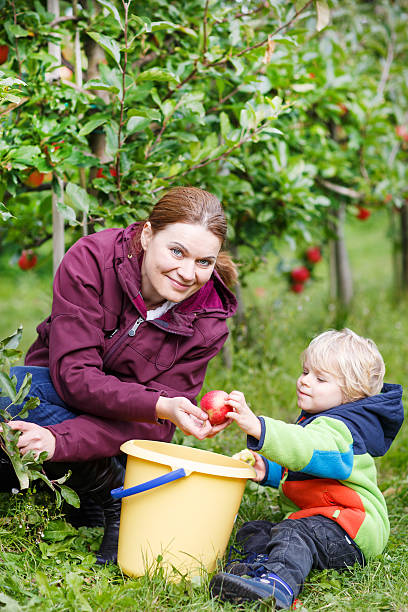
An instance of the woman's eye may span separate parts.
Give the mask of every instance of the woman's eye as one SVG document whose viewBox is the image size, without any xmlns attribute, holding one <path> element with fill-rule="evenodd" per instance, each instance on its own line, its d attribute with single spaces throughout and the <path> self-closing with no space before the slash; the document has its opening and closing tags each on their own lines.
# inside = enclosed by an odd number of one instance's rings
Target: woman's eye
<svg viewBox="0 0 408 612">
<path fill-rule="evenodd" d="M 317 378 L 318 382 L 326 382 L 326 380 L 322 378 L 319 377 Z"/>
<path fill-rule="evenodd" d="M 173 254 L 177 257 L 181 257 L 182 255 L 182 251 L 178 248 L 174 247 L 170 249 Z"/>
<path fill-rule="evenodd" d="M 204 267 L 207 267 L 211 265 L 211 262 L 208 260 L 204 259 L 200 259 L 199 261 L 198 259 L 198 264 Z"/>
</svg>

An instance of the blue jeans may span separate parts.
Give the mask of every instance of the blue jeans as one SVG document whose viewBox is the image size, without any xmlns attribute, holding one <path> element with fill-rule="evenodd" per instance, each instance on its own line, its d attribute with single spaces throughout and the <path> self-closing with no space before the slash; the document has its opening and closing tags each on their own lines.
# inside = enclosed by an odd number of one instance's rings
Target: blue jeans
<svg viewBox="0 0 408 612">
<path fill-rule="evenodd" d="M 42 426 L 49 425 L 53 425 L 69 419 L 75 418 L 79 414 L 65 403 L 59 396 L 54 387 L 47 367 L 31 366 L 15 366 L 10 369 L 10 377 L 15 375 L 17 379 L 17 389 L 19 389 L 27 373 L 32 373 L 32 381 L 29 394 L 22 404 L 9 406 L 8 411 L 14 418 L 21 410 L 28 397 L 39 397 L 40 403 L 36 408 L 29 410 L 27 418 L 22 419 L 17 419 L 37 424 Z M 10 403 L 9 397 L 0 397 L 0 409 L 6 409 Z"/>
<path fill-rule="evenodd" d="M 263 561 L 261 565 L 281 578 L 293 589 L 295 599 L 303 587 L 305 579 L 312 569 L 331 569 L 342 570 L 357 563 L 364 567 L 365 560 L 361 551 L 355 543 L 342 528 L 336 522 L 321 515 L 295 519 L 287 519 L 275 524 L 266 520 L 251 521 L 246 523 L 237 531 L 236 540 L 243 548 L 245 554 L 253 553 L 260 554 L 265 552 L 268 556 L 268 561 Z"/>
</svg>

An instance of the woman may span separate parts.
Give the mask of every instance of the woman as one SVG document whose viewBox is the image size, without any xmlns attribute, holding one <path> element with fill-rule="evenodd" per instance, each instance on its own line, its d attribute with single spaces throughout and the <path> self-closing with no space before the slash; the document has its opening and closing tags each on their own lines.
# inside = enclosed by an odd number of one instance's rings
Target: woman
<svg viewBox="0 0 408 612">
<path fill-rule="evenodd" d="M 72 469 L 69 483 L 84 499 L 90 496 L 104 509 L 105 531 L 98 562 L 115 561 L 121 504 L 110 497 L 110 490 L 123 484 L 123 467 L 116 457 L 123 442 L 129 439 L 171 440 L 176 427 L 200 439 L 216 434 L 223 426 L 211 427 L 204 412 L 193 403 L 201 389 L 209 360 L 219 352 L 228 335 L 226 319 L 234 314 L 237 302 L 227 286 L 236 283 L 236 269 L 229 256 L 219 252 L 228 230 L 220 202 L 210 193 L 194 187 L 178 187 L 170 190 L 155 206 L 146 222 L 136 223 L 125 229 L 108 229 L 80 239 L 65 255 L 54 280 L 52 313 L 37 329 L 38 337 L 27 353 L 24 366 L 12 369 L 20 384 L 28 370 L 34 376 L 30 394 L 41 398 L 41 405 L 29 413 L 27 421 L 10 421 L 10 426 L 21 431 L 18 445 L 23 455 L 30 450 L 49 453 L 45 469 L 52 478 Z"/>
</svg>

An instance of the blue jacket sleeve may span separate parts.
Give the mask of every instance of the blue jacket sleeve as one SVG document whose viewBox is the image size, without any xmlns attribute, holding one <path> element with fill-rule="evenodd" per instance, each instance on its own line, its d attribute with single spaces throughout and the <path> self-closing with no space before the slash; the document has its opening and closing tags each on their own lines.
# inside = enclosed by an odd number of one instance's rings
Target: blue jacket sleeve
<svg viewBox="0 0 408 612">
<path fill-rule="evenodd" d="M 260 484 L 265 486 L 269 486 L 274 488 L 278 488 L 282 477 L 283 467 L 277 463 L 273 461 L 269 460 L 262 456 L 262 458 L 265 464 L 266 472 L 264 479 L 258 484 Z"/>
</svg>

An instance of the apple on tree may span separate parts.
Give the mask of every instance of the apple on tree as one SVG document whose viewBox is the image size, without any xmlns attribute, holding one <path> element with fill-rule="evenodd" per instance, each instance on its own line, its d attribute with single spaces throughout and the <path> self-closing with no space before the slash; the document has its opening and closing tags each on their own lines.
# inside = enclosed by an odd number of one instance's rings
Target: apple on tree
<svg viewBox="0 0 408 612">
<path fill-rule="evenodd" d="M 310 277 L 310 273 L 308 269 L 304 266 L 300 266 L 293 269 L 290 274 L 291 276 L 292 281 L 296 283 L 302 283 L 306 282 L 309 278 Z"/>
<path fill-rule="evenodd" d="M 227 419 L 226 414 L 232 411 L 232 408 L 224 403 L 228 397 L 228 394 L 221 390 L 214 390 L 205 394 L 201 399 L 200 406 L 204 411 L 208 413 L 209 419 L 211 425 L 218 425 L 224 423 Z"/>
<path fill-rule="evenodd" d="M 371 214 L 371 211 L 364 207 L 360 206 L 359 208 L 358 206 L 358 211 L 356 216 L 359 220 L 363 221 L 369 218 Z"/>
<path fill-rule="evenodd" d="M 306 259 L 311 263 L 314 264 L 318 262 L 322 259 L 321 251 L 320 251 L 319 247 L 315 246 L 310 246 L 312 247 L 307 248 L 305 255 L 306 255 Z"/>
<path fill-rule="evenodd" d="M 30 249 L 28 250 L 23 250 L 18 262 L 20 269 L 24 270 L 28 270 L 34 268 L 37 263 L 37 255 L 33 252 L 34 251 Z"/>
<path fill-rule="evenodd" d="M 38 187 L 43 183 L 45 175 L 37 170 L 33 170 L 27 177 L 24 181 L 24 184 L 28 186 L 33 188 Z"/>
<path fill-rule="evenodd" d="M 0 65 L 4 64 L 7 60 L 9 51 L 9 49 L 8 45 L 0 45 Z"/>
</svg>

